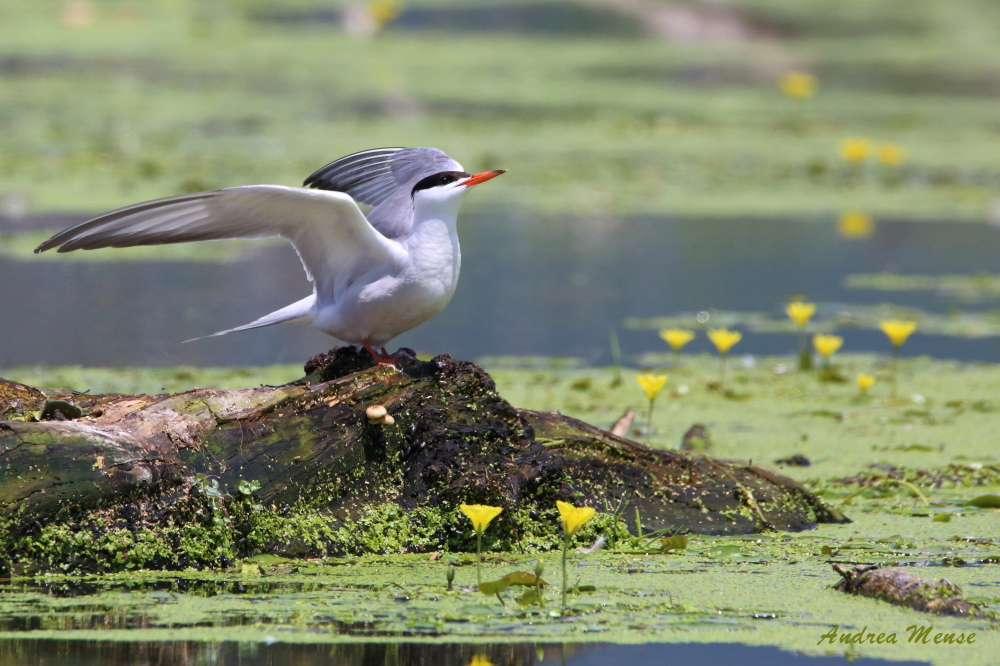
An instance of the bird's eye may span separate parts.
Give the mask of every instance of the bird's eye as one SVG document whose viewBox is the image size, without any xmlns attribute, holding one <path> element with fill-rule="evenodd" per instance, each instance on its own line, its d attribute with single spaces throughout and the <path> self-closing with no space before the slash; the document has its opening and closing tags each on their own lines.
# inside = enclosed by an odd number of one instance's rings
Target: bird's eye
<svg viewBox="0 0 1000 666">
<path fill-rule="evenodd" d="M 471 175 L 463 172 L 441 172 L 427 177 L 423 179 L 416 184 L 411 192 L 411 196 L 420 190 L 441 186 L 456 182 Z"/>
</svg>

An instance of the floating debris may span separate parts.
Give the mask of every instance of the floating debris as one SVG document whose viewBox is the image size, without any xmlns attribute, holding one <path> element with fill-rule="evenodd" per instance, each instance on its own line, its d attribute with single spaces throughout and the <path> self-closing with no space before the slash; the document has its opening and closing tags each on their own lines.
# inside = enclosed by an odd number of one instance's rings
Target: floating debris
<svg viewBox="0 0 1000 666">
<path fill-rule="evenodd" d="M 934 581 L 918 577 L 902 569 L 894 568 L 880 568 L 876 565 L 857 565 L 850 570 L 835 562 L 832 567 L 843 579 L 833 586 L 839 591 L 878 599 L 924 612 L 963 617 L 982 617 L 983 613 L 978 606 L 965 600 L 959 587 L 944 578 Z"/>
</svg>

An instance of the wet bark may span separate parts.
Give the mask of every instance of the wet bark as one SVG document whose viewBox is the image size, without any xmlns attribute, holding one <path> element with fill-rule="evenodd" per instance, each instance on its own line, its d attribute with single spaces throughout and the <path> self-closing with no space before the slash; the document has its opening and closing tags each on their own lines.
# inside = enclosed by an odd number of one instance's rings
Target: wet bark
<svg viewBox="0 0 1000 666">
<path fill-rule="evenodd" d="M 198 389 L 172 395 L 85 395 L 0 382 L 0 508 L 23 526 L 43 524 L 55 515 L 135 504 L 148 524 L 164 518 L 187 493 L 198 474 L 215 479 L 223 493 L 237 494 L 240 482 L 259 482 L 256 498 L 271 505 L 292 504 L 303 499 L 332 516 L 349 518 L 366 504 L 392 502 L 404 507 L 452 507 L 462 502 L 498 505 L 508 509 L 550 507 L 556 498 L 609 511 L 628 505 L 624 515 L 634 529 L 636 508 L 645 531 L 667 527 L 698 533 L 726 534 L 809 529 L 817 523 L 847 520 L 792 480 L 751 465 L 673 451 L 654 450 L 562 415 L 517 409 L 502 399 L 488 374 L 475 365 L 442 356 L 428 362 L 404 358 L 401 370 L 372 366 L 367 354 L 347 346 L 309 360 L 304 379 L 282 386 L 226 390 Z M 394 422 L 370 421 L 367 408 L 383 405 Z"/>
<path fill-rule="evenodd" d="M 839 564 L 833 564 L 833 568 L 842 578 L 833 588 L 848 593 L 871 597 L 924 612 L 963 617 L 982 617 L 982 612 L 980 608 L 964 599 L 960 588 L 944 578 L 934 581 L 922 578 L 902 569 L 860 565 L 849 569 Z"/>
</svg>

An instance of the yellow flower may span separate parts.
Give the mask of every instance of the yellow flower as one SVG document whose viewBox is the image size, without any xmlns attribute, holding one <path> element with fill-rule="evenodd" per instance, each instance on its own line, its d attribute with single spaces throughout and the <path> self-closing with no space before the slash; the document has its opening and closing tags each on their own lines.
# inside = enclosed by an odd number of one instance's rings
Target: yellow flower
<svg viewBox="0 0 1000 666">
<path fill-rule="evenodd" d="M 842 346 L 843 338 L 839 336 L 832 335 L 817 334 L 813 336 L 813 345 L 816 351 L 822 356 L 828 358 Z"/>
<path fill-rule="evenodd" d="M 786 313 L 789 318 L 799 326 L 803 326 L 808 322 L 815 312 L 816 307 L 815 304 L 799 301 L 795 301 L 788 304 L 786 308 Z"/>
<path fill-rule="evenodd" d="M 478 534 L 482 535 L 490 522 L 502 512 L 502 508 L 485 505 L 473 505 L 461 504 L 459 509 L 469 517 L 473 524 L 474 529 Z"/>
<path fill-rule="evenodd" d="M 842 159 L 849 163 L 856 164 L 862 162 L 867 159 L 871 151 L 871 144 L 869 140 L 861 138 L 850 138 L 844 140 L 840 143 L 839 152 Z"/>
<path fill-rule="evenodd" d="M 667 375 L 659 375 L 645 374 L 636 376 L 636 380 L 643 389 L 650 400 L 654 400 L 665 385 L 667 380 Z"/>
<path fill-rule="evenodd" d="M 916 322 L 911 321 L 889 320 L 879 322 L 879 327 L 887 336 L 894 347 L 900 348 L 916 328 Z"/>
<path fill-rule="evenodd" d="M 809 98 L 815 94 L 817 86 L 817 82 L 816 77 L 810 74 L 796 71 L 789 71 L 782 78 L 780 84 L 781 89 L 788 97 L 802 99 Z"/>
<path fill-rule="evenodd" d="M 569 503 L 557 500 L 556 504 L 562 519 L 564 530 L 567 537 L 573 536 L 596 512 L 595 508 L 587 507 L 576 507 Z"/>
<path fill-rule="evenodd" d="M 867 393 L 870 388 L 875 384 L 876 378 L 871 375 L 862 373 L 857 375 L 856 381 L 859 388 L 862 393 Z"/>
<path fill-rule="evenodd" d="M 398 17 L 400 13 L 400 8 L 395 0 L 377 0 L 369 6 L 372 19 L 380 29 Z"/>
<path fill-rule="evenodd" d="M 899 145 L 885 143 L 880 146 L 877 153 L 877 158 L 880 163 L 889 166 L 897 166 L 903 161 L 904 149 Z"/>
<path fill-rule="evenodd" d="M 721 354 L 725 354 L 737 343 L 741 340 L 742 336 L 740 332 L 734 331 L 730 331 L 724 327 L 719 329 L 712 329 L 708 330 L 707 335 Z"/>
<path fill-rule="evenodd" d="M 695 333 L 689 330 L 669 328 L 671 329 L 660 329 L 659 335 L 674 351 L 678 351 L 695 337 Z"/>
<path fill-rule="evenodd" d="M 838 221 L 838 232 L 842 237 L 849 238 L 866 238 L 871 236 L 874 230 L 874 226 L 871 217 L 862 212 L 853 211 L 843 214 Z"/>
<path fill-rule="evenodd" d="M 468 666 L 495 666 L 486 656 L 477 654 L 473 656 Z"/>
</svg>

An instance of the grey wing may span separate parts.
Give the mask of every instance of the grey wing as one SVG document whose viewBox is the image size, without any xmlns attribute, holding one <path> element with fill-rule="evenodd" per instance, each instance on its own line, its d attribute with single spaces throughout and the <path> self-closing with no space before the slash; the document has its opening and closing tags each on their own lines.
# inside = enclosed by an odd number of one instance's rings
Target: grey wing
<svg viewBox="0 0 1000 666">
<path fill-rule="evenodd" d="M 373 266 L 392 265 L 399 260 L 401 249 L 371 226 L 353 200 L 347 194 L 271 185 L 255 185 L 172 197 L 142 203 L 116 210 L 57 234 L 37 247 L 35 253 L 58 247 L 59 253 L 76 250 L 228 239 L 248 239 L 280 236 L 292 242 L 319 294 L 332 293 L 341 277 L 346 279 Z"/>
<path fill-rule="evenodd" d="M 442 151 L 428 147 L 412 148 L 385 148 L 366 150 L 343 157 L 317 170 L 304 181 L 304 186 L 313 188 L 347 193 L 360 203 L 377 207 L 401 188 L 411 189 L 417 181 L 427 176 L 444 171 L 463 171 L 462 166 Z"/>
</svg>

